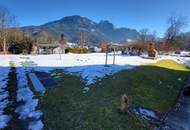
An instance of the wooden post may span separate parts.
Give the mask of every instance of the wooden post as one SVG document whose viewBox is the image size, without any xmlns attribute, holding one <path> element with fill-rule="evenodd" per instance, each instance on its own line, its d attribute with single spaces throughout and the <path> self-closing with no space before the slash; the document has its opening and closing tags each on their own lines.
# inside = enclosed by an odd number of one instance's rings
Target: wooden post
<svg viewBox="0 0 190 130">
<path fill-rule="evenodd" d="M 59 49 L 59 55 L 61 61 L 62 59 L 62 58 L 60 50 Z"/>
<path fill-rule="evenodd" d="M 114 46 L 114 50 L 113 59 L 113 65 L 115 65 L 115 48 Z"/>
<path fill-rule="evenodd" d="M 108 63 L 107 59 L 108 61 L 108 44 L 106 47 L 106 56 L 105 65 L 106 67 Z"/>
<path fill-rule="evenodd" d="M 7 53 L 6 48 L 6 39 L 4 35 L 3 40 L 3 51 L 5 55 Z"/>
</svg>

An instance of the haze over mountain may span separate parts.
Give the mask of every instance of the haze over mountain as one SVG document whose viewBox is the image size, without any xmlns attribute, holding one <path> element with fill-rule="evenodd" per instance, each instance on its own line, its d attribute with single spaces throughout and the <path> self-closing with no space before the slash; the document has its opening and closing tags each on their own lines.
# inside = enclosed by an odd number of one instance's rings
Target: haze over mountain
<svg viewBox="0 0 190 130">
<path fill-rule="evenodd" d="M 37 37 L 36 38 L 44 34 L 45 33 L 52 36 L 52 37 L 57 38 L 63 33 L 68 39 L 68 41 L 73 42 L 77 42 L 79 38 L 80 34 L 81 31 L 85 31 L 89 41 L 95 44 L 101 41 L 118 42 L 125 42 L 129 39 L 134 39 L 138 37 L 139 33 L 135 29 L 123 28 L 117 28 L 110 22 L 106 20 L 107 21 L 103 21 L 103 20 L 98 23 L 91 20 L 85 17 L 77 16 L 79 15 L 75 15 L 73 16 L 69 16 L 62 18 L 62 19 L 50 22 L 47 23 L 39 26 L 32 26 L 22 27 L 22 29 L 26 31 L 30 31 L 32 33 L 33 37 Z"/>
</svg>

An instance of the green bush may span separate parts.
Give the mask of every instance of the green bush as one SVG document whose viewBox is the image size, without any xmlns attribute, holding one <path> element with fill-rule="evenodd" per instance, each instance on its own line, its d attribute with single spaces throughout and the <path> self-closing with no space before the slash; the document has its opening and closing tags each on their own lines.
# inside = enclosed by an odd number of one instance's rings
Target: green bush
<svg viewBox="0 0 190 130">
<path fill-rule="evenodd" d="M 88 49 L 86 48 L 67 48 L 70 53 L 80 53 L 78 54 L 84 53 L 88 53 Z"/>
<path fill-rule="evenodd" d="M 27 55 L 28 54 L 28 50 L 24 49 L 23 48 L 22 53 L 23 55 Z"/>
</svg>

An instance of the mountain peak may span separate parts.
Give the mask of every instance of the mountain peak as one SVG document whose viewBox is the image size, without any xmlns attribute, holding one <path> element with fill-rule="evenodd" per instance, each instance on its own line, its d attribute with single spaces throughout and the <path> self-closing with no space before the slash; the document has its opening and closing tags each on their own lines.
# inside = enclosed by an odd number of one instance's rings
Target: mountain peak
<svg viewBox="0 0 190 130">
<path fill-rule="evenodd" d="M 91 20 L 86 17 L 83 17 L 79 15 L 74 15 L 72 16 L 67 16 L 59 20 L 61 23 L 72 24 L 95 24 L 95 22 Z"/>
<path fill-rule="evenodd" d="M 32 34 L 35 34 L 36 37 L 41 35 L 44 31 L 52 35 L 52 37 L 58 38 L 62 33 L 64 33 L 70 42 L 77 42 L 79 37 L 80 31 L 82 30 L 86 30 L 88 34 L 88 38 L 90 42 L 97 43 L 103 40 L 103 41 L 118 42 L 123 42 L 127 40 L 128 39 L 133 39 L 137 37 L 138 33 L 136 30 L 127 28 L 115 28 L 113 24 L 107 20 L 103 20 L 98 23 L 95 22 L 86 17 L 83 17 L 79 15 L 74 15 L 72 16 L 68 16 L 61 19 L 44 24 L 40 26 L 30 27 L 26 27 L 22 29 L 24 30 L 28 30 L 32 32 Z M 37 32 L 37 33 L 33 33 L 33 32 Z"/>
<path fill-rule="evenodd" d="M 105 28 L 114 29 L 114 25 L 110 22 L 107 20 L 102 20 L 99 22 L 99 26 L 102 28 Z"/>
</svg>

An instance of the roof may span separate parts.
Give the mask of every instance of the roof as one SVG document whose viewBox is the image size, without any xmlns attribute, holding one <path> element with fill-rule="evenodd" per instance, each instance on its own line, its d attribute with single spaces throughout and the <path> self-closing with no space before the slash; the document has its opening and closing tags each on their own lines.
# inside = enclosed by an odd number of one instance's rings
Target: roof
<svg viewBox="0 0 190 130">
<path fill-rule="evenodd" d="M 60 45 L 58 44 L 46 43 L 42 43 L 38 45 L 40 46 L 38 47 L 58 47 Z"/>
</svg>

